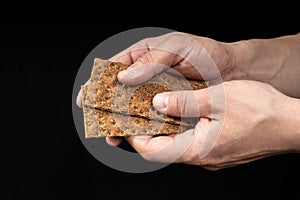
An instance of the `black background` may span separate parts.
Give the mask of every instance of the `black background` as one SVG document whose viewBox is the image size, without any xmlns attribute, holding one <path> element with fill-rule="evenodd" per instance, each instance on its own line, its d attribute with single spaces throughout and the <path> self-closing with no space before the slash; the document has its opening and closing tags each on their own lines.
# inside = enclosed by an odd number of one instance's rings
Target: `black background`
<svg viewBox="0 0 300 200">
<path fill-rule="evenodd" d="M 276 11 L 258 16 L 255 10 L 244 19 L 243 10 L 232 12 L 230 18 L 226 12 L 216 16 L 214 9 L 210 14 L 203 14 L 201 9 L 190 11 L 188 7 L 151 10 L 146 11 L 142 8 L 129 10 L 107 9 L 103 7 L 92 8 L 38 9 L 32 8 L 1 10 L 1 73 L 2 91 L 1 96 L 3 116 L 2 120 L 0 165 L 2 169 L 0 173 L 4 186 L 0 190 L 5 199 L 23 199 L 27 197 L 47 199 L 64 199 L 82 196 L 86 199 L 100 199 L 107 195 L 111 198 L 115 197 L 126 198 L 130 197 L 145 198 L 172 197 L 187 198 L 191 196 L 201 199 L 212 197 L 245 199 L 245 196 L 254 198 L 267 197 L 272 199 L 289 195 L 299 197 L 300 157 L 295 154 L 279 155 L 236 167 L 213 172 L 205 170 L 197 166 L 174 164 L 158 171 L 142 174 L 131 174 L 114 170 L 100 163 L 83 146 L 76 132 L 72 117 L 72 89 L 76 74 L 82 62 L 89 52 L 102 41 L 115 34 L 129 29 L 148 26 L 163 27 L 228 42 L 252 38 L 268 38 L 300 32 L 296 13 L 290 12 L 284 18 Z"/>
</svg>

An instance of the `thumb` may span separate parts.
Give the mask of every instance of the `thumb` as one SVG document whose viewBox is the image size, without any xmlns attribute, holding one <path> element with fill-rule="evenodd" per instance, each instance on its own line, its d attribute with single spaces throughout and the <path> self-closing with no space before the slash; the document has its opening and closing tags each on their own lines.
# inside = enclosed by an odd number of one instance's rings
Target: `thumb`
<svg viewBox="0 0 300 200">
<path fill-rule="evenodd" d="M 154 75 L 158 74 L 166 69 L 170 66 L 172 66 L 176 57 L 176 55 L 170 52 L 165 51 L 157 49 L 151 49 L 138 57 L 138 58 L 130 67 L 123 71 L 119 72 L 118 76 L 118 80 L 122 82 L 123 83 L 131 85 L 136 85 L 142 83 L 151 79 Z"/>
<path fill-rule="evenodd" d="M 184 117 L 205 117 L 210 118 L 211 108 L 211 100 L 208 88 L 194 91 L 193 90 L 189 91 L 185 91 L 167 92 L 158 94 L 154 97 L 153 102 L 154 107 L 159 111 L 165 114 L 173 116 Z"/>
</svg>

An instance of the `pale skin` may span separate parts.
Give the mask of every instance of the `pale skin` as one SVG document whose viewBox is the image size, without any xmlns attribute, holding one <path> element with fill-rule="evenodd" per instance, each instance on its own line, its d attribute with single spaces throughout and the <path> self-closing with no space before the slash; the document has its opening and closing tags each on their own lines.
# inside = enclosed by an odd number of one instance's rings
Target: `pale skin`
<svg viewBox="0 0 300 200">
<path fill-rule="evenodd" d="M 187 91 L 163 93 L 156 95 L 153 100 L 154 107 L 159 111 L 168 115 L 186 117 L 199 117 L 199 121 L 195 128 L 187 132 L 174 135 L 154 137 L 148 136 L 137 136 L 125 137 L 129 144 L 147 160 L 159 162 L 175 162 L 198 165 L 210 170 L 215 170 L 237 165 L 273 155 L 294 152 L 300 153 L 300 94 L 300 34 L 270 39 L 257 39 L 226 43 L 221 42 L 211 39 L 188 34 L 180 33 L 180 37 L 175 33 L 144 40 L 137 43 L 139 51 L 131 47 L 111 59 L 115 61 L 119 61 L 131 65 L 129 69 L 118 74 L 118 79 L 123 83 L 132 85 L 141 83 L 148 80 L 154 75 L 168 69 L 160 66 L 148 65 L 152 63 L 159 63 L 173 68 L 189 78 L 202 79 L 202 77 L 188 61 L 175 53 L 183 48 L 190 48 L 184 46 L 185 42 L 180 42 L 182 36 L 192 39 L 207 51 L 219 70 L 223 81 L 222 85 L 226 95 L 224 100 L 226 115 L 224 115 L 224 110 L 215 105 L 211 105 L 211 98 L 209 88 L 196 91 Z M 212 149 L 204 157 L 199 155 L 200 150 L 207 137 L 212 123 L 215 127 L 220 127 L 221 133 Z M 209 71 L 210 67 L 203 57 L 193 54 L 192 50 L 187 52 L 186 56 L 198 60 L 199 65 L 207 70 L 207 77 L 213 82 L 217 75 Z M 156 48 L 152 48 L 154 44 L 169 46 L 174 39 L 183 47 L 176 47 L 172 53 Z M 193 142 L 179 154 L 181 144 L 193 136 Z M 107 143 L 116 147 L 122 140 L 114 138 L 107 138 Z M 190 104 L 180 99 L 187 99 L 192 96 L 196 97 L 197 104 Z M 81 106 L 80 93 L 78 99 L 78 105 Z M 184 113 L 180 108 L 184 107 Z M 217 84 L 210 87 L 217 87 Z"/>
</svg>

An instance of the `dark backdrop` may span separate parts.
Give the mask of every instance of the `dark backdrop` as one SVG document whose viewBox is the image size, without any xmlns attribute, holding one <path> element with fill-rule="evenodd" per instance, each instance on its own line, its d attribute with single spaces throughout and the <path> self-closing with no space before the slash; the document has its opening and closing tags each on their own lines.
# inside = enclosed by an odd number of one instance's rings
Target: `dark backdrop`
<svg viewBox="0 0 300 200">
<path fill-rule="evenodd" d="M 27 197 L 39 197 L 43 199 L 64 199 L 85 196 L 85 199 L 102 199 L 106 193 L 111 197 L 127 198 L 133 196 L 140 198 L 151 197 L 172 197 L 187 198 L 192 195 L 196 198 L 203 199 L 209 196 L 225 198 L 264 197 L 274 198 L 291 194 L 299 197 L 299 182 L 300 156 L 295 154 L 282 155 L 268 158 L 236 167 L 213 172 L 205 170 L 200 167 L 177 164 L 173 164 L 158 171 L 142 174 L 131 174 L 117 171 L 98 162 L 83 146 L 76 132 L 72 117 L 72 89 L 77 71 L 85 57 L 96 45 L 114 34 L 133 28 L 148 26 L 162 27 L 213 38 L 217 40 L 228 42 L 252 38 L 267 38 L 300 32 L 299 24 L 296 23 L 296 14 L 290 13 L 283 18 L 275 12 L 256 17 L 257 11 L 251 12 L 250 18 L 244 19 L 241 11 L 228 17 L 226 13 L 215 16 L 215 11 L 208 15 L 198 10 L 189 11 L 186 7 L 153 10 L 135 9 L 126 11 L 99 7 L 91 9 L 84 8 L 70 9 L 32 9 L 1 9 L 1 75 L 2 89 L 1 96 L 3 116 L 1 138 L 1 180 L 5 184 L 0 190 L 6 199 L 23 199 Z"/>
</svg>

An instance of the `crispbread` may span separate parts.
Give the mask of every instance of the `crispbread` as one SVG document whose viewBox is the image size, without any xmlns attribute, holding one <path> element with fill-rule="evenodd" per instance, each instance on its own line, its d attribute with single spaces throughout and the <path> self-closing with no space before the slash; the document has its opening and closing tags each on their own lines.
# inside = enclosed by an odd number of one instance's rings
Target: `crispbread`
<svg viewBox="0 0 300 200">
<path fill-rule="evenodd" d="M 124 115 L 103 110 L 93 109 L 95 108 L 84 107 L 85 123 L 85 138 L 96 138 L 104 136 L 112 137 L 113 136 L 121 136 L 144 135 L 172 134 L 186 131 L 187 130 L 193 128 L 193 126 L 180 126 L 176 124 L 165 123 L 160 121 L 146 119 L 146 118 L 131 116 Z"/>
<path fill-rule="evenodd" d="M 202 81 L 187 80 L 182 77 L 173 75 L 163 72 L 155 76 L 148 81 L 142 84 L 134 86 L 129 86 L 118 82 L 117 75 L 120 71 L 124 70 L 129 66 L 118 62 L 112 62 L 96 58 L 94 64 L 90 79 L 90 83 L 82 87 L 83 95 L 82 99 L 84 108 L 84 112 L 86 137 L 115 136 L 123 136 L 145 134 L 155 135 L 156 134 L 164 134 L 177 133 L 179 129 L 181 132 L 185 130 L 191 129 L 198 120 L 194 118 L 186 118 L 183 120 L 177 117 L 165 116 L 154 109 L 152 105 L 152 98 L 158 93 L 170 91 L 184 90 L 201 89 L 207 87 L 206 83 Z M 115 121 L 114 117 L 121 120 Z"/>
</svg>

